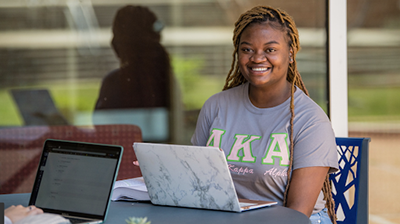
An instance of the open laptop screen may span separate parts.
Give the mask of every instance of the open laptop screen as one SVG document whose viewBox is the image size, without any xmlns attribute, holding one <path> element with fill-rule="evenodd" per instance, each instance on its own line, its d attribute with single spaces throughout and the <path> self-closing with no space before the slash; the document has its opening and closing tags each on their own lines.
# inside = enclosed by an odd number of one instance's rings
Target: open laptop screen
<svg viewBox="0 0 400 224">
<path fill-rule="evenodd" d="M 104 216 L 108 205 L 112 187 L 116 176 L 120 157 L 122 153 L 122 147 L 116 146 L 61 141 L 47 140 L 44 147 L 31 197 L 30 204 L 33 204 L 47 212 L 62 214 L 67 213 L 72 216 L 80 216 L 84 214 L 90 218 L 100 218 Z"/>
</svg>

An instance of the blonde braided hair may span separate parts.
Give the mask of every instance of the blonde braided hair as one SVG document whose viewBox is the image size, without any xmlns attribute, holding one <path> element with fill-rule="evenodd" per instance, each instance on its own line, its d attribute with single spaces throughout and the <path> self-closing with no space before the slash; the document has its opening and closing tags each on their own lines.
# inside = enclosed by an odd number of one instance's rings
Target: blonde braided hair
<svg viewBox="0 0 400 224">
<path fill-rule="evenodd" d="M 299 36 L 294 20 L 285 11 L 267 6 L 257 6 L 242 14 L 239 18 L 235 25 L 233 40 L 233 43 L 235 48 L 232 56 L 233 60 L 223 90 L 229 89 L 247 82 L 247 81 L 241 73 L 237 62 L 238 60 L 238 51 L 240 38 L 243 31 L 249 24 L 254 23 L 268 22 L 268 24 L 277 29 L 280 29 L 287 34 L 289 45 L 293 52 L 292 59 L 293 57 L 293 62 L 289 64 L 287 75 L 287 80 L 291 85 L 291 91 L 290 110 L 291 114 L 290 123 L 290 162 L 287 174 L 288 179 L 285 191 L 283 204 L 286 206 L 287 198 L 287 194 L 289 189 L 291 176 L 290 176 L 293 166 L 293 152 L 294 148 L 293 131 L 293 123 L 295 115 L 294 110 L 294 98 L 295 86 L 301 89 L 305 94 L 309 96 L 309 94 L 299 73 L 297 67 L 297 63 L 295 58 L 297 53 L 300 49 Z M 322 189 L 328 212 L 333 223 L 336 224 L 336 218 L 330 185 L 329 176 L 327 175 Z"/>
</svg>

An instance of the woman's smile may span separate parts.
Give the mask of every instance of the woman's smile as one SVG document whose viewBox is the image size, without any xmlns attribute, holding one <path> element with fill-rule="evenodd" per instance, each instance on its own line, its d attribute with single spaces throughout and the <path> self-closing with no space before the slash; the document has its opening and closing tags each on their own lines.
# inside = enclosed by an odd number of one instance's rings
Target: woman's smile
<svg viewBox="0 0 400 224">
<path fill-rule="evenodd" d="M 259 73 L 263 73 L 271 70 L 269 69 L 271 68 L 265 67 L 251 67 L 248 69 L 250 69 L 254 72 Z"/>
</svg>

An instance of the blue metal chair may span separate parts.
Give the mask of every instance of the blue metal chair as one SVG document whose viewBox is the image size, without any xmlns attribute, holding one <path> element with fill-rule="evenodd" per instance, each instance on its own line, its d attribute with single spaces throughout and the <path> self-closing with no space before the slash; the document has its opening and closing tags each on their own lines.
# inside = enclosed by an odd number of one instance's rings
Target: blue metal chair
<svg viewBox="0 0 400 224">
<path fill-rule="evenodd" d="M 363 224 L 368 223 L 368 150 L 370 139 L 368 138 L 336 138 L 337 147 L 339 156 L 339 171 L 330 175 L 330 179 L 332 184 L 332 195 L 335 202 L 335 211 L 338 216 L 338 224 Z"/>
</svg>

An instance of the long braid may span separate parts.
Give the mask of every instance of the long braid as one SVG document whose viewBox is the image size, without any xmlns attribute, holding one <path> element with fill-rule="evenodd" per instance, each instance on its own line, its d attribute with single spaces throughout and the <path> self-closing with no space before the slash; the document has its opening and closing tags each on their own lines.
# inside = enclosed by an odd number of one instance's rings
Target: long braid
<svg viewBox="0 0 400 224">
<path fill-rule="evenodd" d="M 294 100 L 295 84 L 294 86 L 295 81 L 297 78 L 297 76 L 294 76 L 294 81 L 292 82 L 291 89 L 290 111 L 291 112 L 290 125 L 290 156 L 289 165 L 287 173 L 287 182 L 288 184 L 286 186 L 283 201 L 283 203 L 286 207 L 287 198 L 287 194 L 289 189 L 290 183 L 290 175 L 292 171 L 293 165 L 293 153 L 294 149 L 293 130 L 293 126 L 295 114 L 294 109 Z"/>
<path fill-rule="evenodd" d="M 223 90 L 232 88 L 247 82 L 247 81 L 241 73 L 238 64 L 238 51 L 240 38 L 243 31 L 249 24 L 259 22 L 267 22 L 272 25 L 278 23 L 284 32 L 286 31 L 289 41 L 290 48 L 293 52 L 292 59 L 294 60 L 289 65 L 287 76 L 288 83 L 291 83 L 291 90 L 290 111 L 291 115 L 290 122 L 290 161 L 287 173 L 287 185 L 284 193 L 283 204 L 286 205 L 287 201 L 287 194 L 289 190 L 291 174 L 293 167 L 293 153 L 294 147 L 293 126 L 295 114 L 294 111 L 294 98 L 295 86 L 299 87 L 308 97 L 309 94 L 297 68 L 296 55 L 300 48 L 299 35 L 294 20 L 287 13 L 282 10 L 273 8 L 268 6 L 257 6 L 242 14 L 239 18 L 235 25 L 233 40 L 234 47 L 233 56 L 232 54 L 233 59 L 230 70 L 227 76 Z M 326 206 L 332 222 L 336 224 L 336 219 L 329 178 L 328 174 L 324 182 L 322 190 L 324 194 L 324 198 L 326 201 Z"/>
</svg>

